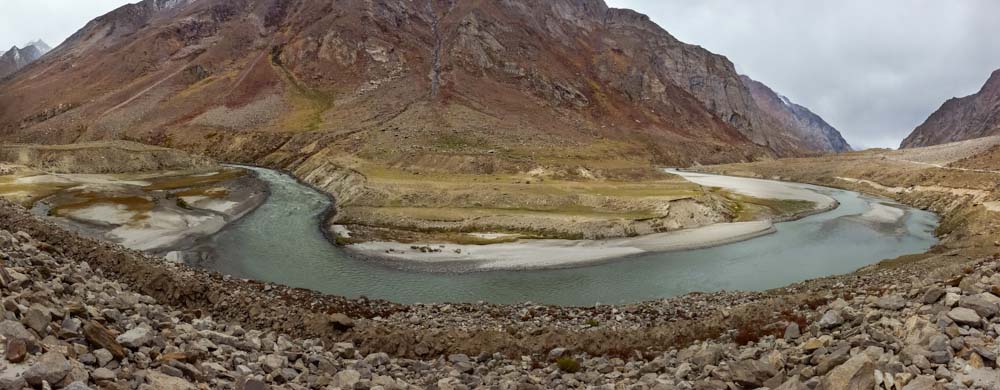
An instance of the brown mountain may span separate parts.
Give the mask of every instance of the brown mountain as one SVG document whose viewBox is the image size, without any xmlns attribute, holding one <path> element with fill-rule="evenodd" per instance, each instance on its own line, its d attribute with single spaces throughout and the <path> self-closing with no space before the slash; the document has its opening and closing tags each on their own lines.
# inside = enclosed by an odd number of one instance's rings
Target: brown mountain
<svg viewBox="0 0 1000 390">
<path fill-rule="evenodd" d="M 59 143 L 120 138 L 183 148 L 234 161 L 247 161 L 289 168 L 343 163 L 344 159 L 439 171 L 525 171 L 539 165 L 568 166 L 603 160 L 610 167 L 630 163 L 683 164 L 745 160 L 800 152 L 815 145 L 799 141 L 797 148 L 771 147 L 775 122 L 761 109 L 727 58 L 679 41 L 638 12 L 607 7 L 602 0 L 464 0 L 347 0 L 335 3 L 324 0 L 145 0 L 94 19 L 51 53 L 0 84 L 0 131 L 5 139 L 28 142 Z"/>
<path fill-rule="evenodd" d="M 818 152 L 846 152 L 852 149 L 837 130 L 820 117 L 805 107 L 794 103 L 785 97 L 778 94 L 764 84 L 744 75 L 740 77 L 750 91 L 756 104 L 766 115 L 764 128 L 767 145 L 785 155 L 806 154 Z"/>
<path fill-rule="evenodd" d="M 940 144 L 994 135 L 1000 135 L 1000 69 L 994 72 L 979 92 L 970 96 L 949 99 L 922 124 L 915 129 L 901 144 L 900 148 L 910 148 Z"/>
</svg>

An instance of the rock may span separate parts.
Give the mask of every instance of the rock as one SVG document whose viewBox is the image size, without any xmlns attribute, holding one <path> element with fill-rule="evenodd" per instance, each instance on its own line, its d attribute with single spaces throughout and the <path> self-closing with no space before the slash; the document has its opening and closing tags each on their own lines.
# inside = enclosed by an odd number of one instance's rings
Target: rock
<svg viewBox="0 0 1000 390">
<path fill-rule="evenodd" d="M 887 310 L 894 310 L 894 311 L 902 309 L 906 305 L 906 301 L 903 297 L 896 295 L 888 295 L 880 298 L 876 303 L 876 307 Z"/>
<path fill-rule="evenodd" d="M 831 329 L 836 327 L 844 323 L 844 320 L 840 313 L 836 310 L 828 310 L 822 317 L 818 323 L 819 326 L 824 329 Z"/>
<path fill-rule="evenodd" d="M 27 340 L 35 340 L 35 336 L 24 327 L 24 325 L 19 322 L 8 320 L 0 322 L 0 336 L 3 336 L 7 338 L 17 338 Z"/>
<path fill-rule="evenodd" d="M 922 298 L 922 302 L 926 304 L 931 304 L 935 303 L 941 299 L 945 294 L 945 290 L 941 288 L 936 286 L 932 286 L 926 290 Z"/>
<path fill-rule="evenodd" d="M 905 385 L 901 390 L 944 390 L 944 386 L 937 382 L 933 376 L 926 375 L 922 375 L 912 380 Z"/>
<path fill-rule="evenodd" d="M 770 365 L 757 360 L 744 360 L 730 366 L 730 369 L 733 381 L 744 388 L 754 388 L 761 387 L 764 382 L 777 374 L 776 370 Z"/>
<path fill-rule="evenodd" d="M 962 307 L 958 307 L 950 310 L 947 315 L 951 319 L 960 324 L 969 325 L 979 325 L 981 320 L 980 315 L 975 311 L 971 309 Z"/>
<path fill-rule="evenodd" d="M 851 358 L 844 363 L 836 367 L 822 379 L 821 387 L 825 390 L 839 390 L 872 389 L 875 387 L 874 374 L 875 370 L 874 365 L 870 358 L 865 354 L 860 354 Z"/>
<path fill-rule="evenodd" d="M 786 340 L 790 340 L 795 339 L 801 336 L 799 324 L 792 322 L 786 327 L 783 338 Z"/>
<path fill-rule="evenodd" d="M 123 346 L 133 349 L 137 349 L 146 345 L 152 341 L 154 337 L 154 331 L 146 326 L 142 325 L 131 329 L 117 337 L 115 340 Z"/>
<path fill-rule="evenodd" d="M 60 353 L 54 351 L 50 351 L 42 355 L 24 374 L 24 378 L 27 383 L 32 385 L 39 386 L 44 381 L 53 384 L 59 382 L 69 373 L 72 368 L 68 360 Z"/>
<path fill-rule="evenodd" d="M 470 358 L 467 355 L 463 354 L 452 354 L 448 356 L 448 361 L 452 363 L 466 363 L 470 362 Z"/>
<path fill-rule="evenodd" d="M 266 372 L 270 373 L 279 371 L 286 366 L 287 362 L 287 357 L 271 354 L 264 357 L 262 365 Z"/>
<path fill-rule="evenodd" d="M 146 382 L 149 390 L 197 390 L 196 386 L 184 379 L 172 376 L 153 370 L 147 370 L 145 373 Z"/>
<path fill-rule="evenodd" d="M 101 367 L 96 369 L 91 373 L 91 377 L 98 382 L 116 380 L 116 374 L 112 371 L 103 367 Z"/>
<path fill-rule="evenodd" d="M 236 390 L 268 390 L 269 386 L 265 383 L 259 380 L 255 379 L 245 379 L 237 382 Z"/>
<path fill-rule="evenodd" d="M 81 381 L 74 381 L 62 389 L 65 390 L 93 390 L 83 382 Z"/>
<path fill-rule="evenodd" d="M 23 361 L 27 354 L 27 344 L 24 339 L 16 338 L 7 339 L 5 350 L 5 359 L 12 363 L 19 363 Z"/>
<path fill-rule="evenodd" d="M 100 324 L 94 321 L 88 321 L 83 328 L 84 335 L 87 341 L 102 348 L 111 354 L 115 359 L 121 359 L 125 357 L 125 351 L 121 344 L 114 337 L 109 330 Z"/>
<path fill-rule="evenodd" d="M 955 293 L 947 292 L 944 297 L 943 304 L 948 307 L 953 307 L 957 304 L 961 297 L 961 296 Z"/>
<path fill-rule="evenodd" d="M 704 367 L 704 366 L 717 364 L 722 357 L 722 347 L 714 344 L 710 344 L 699 350 L 692 358 L 691 362 L 698 366 Z"/>
<path fill-rule="evenodd" d="M 47 334 L 47 330 L 48 326 L 51 321 L 51 317 L 47 311 L 43 311 L 38 307 L 33 305 L 24 316 L 23 321 L 28 327 L 34 330 L 39 334 L 43 336 Z"/>
<path fill-rule="evenodd" d="M 102 348 L 94 351 L 93 354 L 97 360 L 98 366 L 101 367 L 105 366 L 114 359 L 114 355 L 106 349 Z"/>
<path fill-rule="evenodd" d="M 941 351 L 948 351 L 950 341 L 948 337 L 942 334 L 938 334 L 931 337 L 929 341 L 928 350 L 932 352 Z"/>
<path fill-rule="evenodd" d="M 331 382 L 331 386 L 336 387 L 344 389 L 353 389 L 360 380 L 361 376 L 360 372 L 352 369 L 348 369 L 339 372 L 334 376 Z"/>
<path fill-rule="evenodd" d="M 972 352 L 967 360 L 967 362 L 971 367 L 976 368 L 983 368 L 985 365 L 985 363 L 980 355 L 974 352 Z"/>
<path fill-rule="evenodd" d="M 334 313 L 329 316 L 329 322 L 332 327 L 336 330 L 341 331 L 345 331 L 350 329 L 355 326 L 354 322 L 351 318 L 344 314 L 340 313 Z"/>
<path fill-rule="evenodd" d="M 368 364 L 376 367 L 384 365 L 390 363 L 390 358 L 388 354 L 383 352 L 379 352 L 377 353 L 372 353 L 365 357 L 364 361 Z"/>
<path fill-rule="evenodd" d="M 62 321 L 59 332 L 59 337 L 64 338 L 72 338 L 76 337 L 80 335 L 82 325 L 82 321 L 75 318 L 67 317 Z"/>
<path fill-rule="evenodd" d="M 959 301 L 959 307 L 964 308 L 972 309 L 980 316 L 984 318 L 989 318 L 997 314 L 1000 309 L 997 304 L 988 301 L 980 296 L 963 296 Z"/>
<path fill-rule="evenodd" d="M 557 347 L 549 351 L 548 356 L 548 360 L 550 361 L 554 361 L 566 355 L 568 351 L 566 348 Z"/>
</svg>

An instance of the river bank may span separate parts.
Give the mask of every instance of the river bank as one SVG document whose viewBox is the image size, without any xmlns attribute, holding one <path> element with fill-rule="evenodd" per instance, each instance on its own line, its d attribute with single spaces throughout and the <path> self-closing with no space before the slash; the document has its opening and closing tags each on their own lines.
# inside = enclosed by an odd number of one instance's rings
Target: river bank
<svg viewBox="0 0 1000 390">
<path fill-rule="evenodd" d="M 345 246 L 350 251 L 399 268 L 428 272 L 460 272 L 504 270 L 553 269 L 585 266 L 641 254 L 671 252 L 707 248 L 740 242 L 776 232 L 775 223 L 794 221 L 836 209 L 841 202 L 828 194 L 836 190 L 811 185 L 740 177 L 731 177 L 670 169 L 668 172 L 707 188 L 720 188 L 727 191 L 760 199 L 774 199 L 799 202 L 809 202 L 810 207 L 792 214 L 764 220 L 715 224 L 670 232 L 642 235 L 636 237 L 594 240 L 518 240 L 514 242 L 480 245 L 465 245 L 443 242 L 416 242 L 406 243 L 379 241 L 358 243 Z M 849 217 L 862 223 L 878 225 L 880 228 L 900 232 L 905 230 L 903 222 L 906 215 L 899 205 L 889 205 L 873 199 L 865 203 L 868 210 Z M 342 227 L 338 235 L 349 236 L 350 232 Z"/>
<path fill-rule="evenodd" d="M 267 186 L 250 172 L 239 168 L 222 167 L 204 158 L 191 156 L 179 151 L 125 142 L 111 142 L 60 146 L 4 145 L 0 157 L 7 162 L 0 163 L 0 196 L 29 207 L 33 213 L 84 234 L 122 244 L 126 247 L 162 256 L 173 261 L 183 261 L 184 251 L 200 238 L 215 234 L 225 226 L 251 212 L 267 198 Z M 138 161 L 131 169 L 127 161 Z M 179 168 L 174 170 L 160 170 L 165 167 Z"/>
</svg>

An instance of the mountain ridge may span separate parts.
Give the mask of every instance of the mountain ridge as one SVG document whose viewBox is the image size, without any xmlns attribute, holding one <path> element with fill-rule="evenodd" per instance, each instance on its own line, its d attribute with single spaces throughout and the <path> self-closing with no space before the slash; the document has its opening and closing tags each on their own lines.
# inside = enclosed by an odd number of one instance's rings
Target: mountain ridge
<svg viewBox="0 0 1000 390">
<path fill-rule="evenodd" d="M 921 147 L 995 135 L 1000 135 L 1000 69 L 993 72 L 978 92 L 964 97 L 956 97 L 947 100 L 920 125 L 913 130 L 900 144 L 901 148 Z"/>
<path fill-rule="evenodd" d="M 230 156 L 238 150 L 210 148 L 213 137 L 256 144 L 258 151 L 242 160 L 280 159 L 293 164 L 322 150 L 375 157 L 387 165 L 416 160 L 417 153 L 459 162 L 459 169 L 528 170 L 553 148 L 578 148 L 583 159 L 628 159 L 675 165 L 767 158 L 800 151 L 767 146 L 767 120 L 728 59 L 697 46 L 681 42 L 637 11 L 609 8 L 602 0 L 562 0 L 539 4 L 514 0 L 499 2 L 419 1 L 405 4 L 353 1 L 335 9 L 319 1 L 238 0 L 234 1 L 147 0 L 121 7 L 88 23 L 37 66 L 1 84 L 0 129 L 20 140 L 37 138 L 47 143 L 124 138 Z M 90 88 L 83 90 L 67 88 L 86 80 Z"/>
</svg>

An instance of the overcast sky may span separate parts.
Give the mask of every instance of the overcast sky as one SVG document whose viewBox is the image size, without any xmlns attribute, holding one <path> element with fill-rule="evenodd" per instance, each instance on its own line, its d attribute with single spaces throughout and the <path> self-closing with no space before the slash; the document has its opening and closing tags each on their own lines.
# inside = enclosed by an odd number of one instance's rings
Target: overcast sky
<svg viewBox="0 0 1000 390">
<path fill-rule="evenodd" d="M 976 92 L 1000 62 L 1000 0 L 809 0 L 606 0 L 612 7 L 631 8 L 646 14 L 677 38 L 729 57 L 741 72 L 763 82 L 790 99 L 817 112 L 838 129 L 854 147 L 894 147 L 946 99 Z M 120 0 L 0 0 L 0 51 L 41 37 L 54 47 L 88 21 L 130 1 Z"/>
<path fill-rule="evenodd" d="M 854 147 L 894 147 L 948 98 L 976 93 L 1000 62 L 1000 1 L 992 0 L 808 0 L 697 0 L 606 0 L 610 6 L 633 9 L 646 14 L 677 38 L 726 56 L 744 73 L 816 112 L 838 129 Z"/>
</svg>

